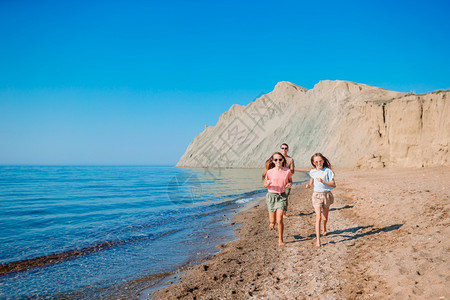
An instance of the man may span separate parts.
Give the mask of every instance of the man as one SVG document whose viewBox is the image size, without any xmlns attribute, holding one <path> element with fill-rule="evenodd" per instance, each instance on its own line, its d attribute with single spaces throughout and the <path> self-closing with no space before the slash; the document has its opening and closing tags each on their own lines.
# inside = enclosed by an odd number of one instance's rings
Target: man
<svg viewBox="0 0 450 300">
<path fill-rule="evenodd" d="M 294 174 L 295 170 L 295 166 L 293 158 L 287 155 L 289 148 L 287 144 L 285 143 L 283 143 L 280 147 L 282 153 L 286 160 L 286 167 L 290 169 L 292 174 Z"/>
<path fill-rule="evenodd" d="M 292 158 L 287 155 L 289 148 L 289 146 L 285 143 L 283 143 L 280 147 L 282 153 L 286 160 L 286 167 L 290 169 L 292 174 L 294 174 L 295 170 L 295 166 L 293 158 Z M 288 197 L 290 193 L 291 188 L 286 188 L 285 191 L 285 193 L 287 197 L 286 206 L 286 211 L 287 209 L 288 201 Z M 285 210 L 284 212 L 284 216 L 287 217 L 286 212 Z"/>
</svg>

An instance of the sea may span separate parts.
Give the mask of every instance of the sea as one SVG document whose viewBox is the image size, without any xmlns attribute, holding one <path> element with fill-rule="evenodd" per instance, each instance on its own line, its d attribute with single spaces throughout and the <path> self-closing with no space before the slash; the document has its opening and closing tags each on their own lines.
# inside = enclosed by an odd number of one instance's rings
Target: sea
<svg viewBox="0 0 450 300">
<path fill-rule="evenodd" d="M 240 224 L 233 224 L 232 218 L 241 211 L 257 204 L 265 194 L 261 178 L 262 169 L 188 169 L 169 166 L 0 166 L 0 299 L 133 299 L 140 298 L 154 287 L 161 287 L 165 279 L 187 266 L 199 263 L 221 250 L 217 246 L 236 239 L 234 231 Z M 295 173 L 294 182 L 299 183 L 307 180 L 305 173 Z"/>
</svg>

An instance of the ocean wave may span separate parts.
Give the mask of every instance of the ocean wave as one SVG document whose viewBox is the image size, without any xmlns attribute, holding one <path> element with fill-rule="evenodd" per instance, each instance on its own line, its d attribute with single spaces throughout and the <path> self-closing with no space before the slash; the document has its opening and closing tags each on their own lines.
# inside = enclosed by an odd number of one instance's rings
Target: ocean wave
<svg viewBox="0 0 450 300">
<path fill-rule="evenodd" d="M 249 202 L 255 199 L 253 198 L 241 198 L 243 199 L 239 199 L 235 201 L 237 204 L 244 204 Z"/>
</svg>

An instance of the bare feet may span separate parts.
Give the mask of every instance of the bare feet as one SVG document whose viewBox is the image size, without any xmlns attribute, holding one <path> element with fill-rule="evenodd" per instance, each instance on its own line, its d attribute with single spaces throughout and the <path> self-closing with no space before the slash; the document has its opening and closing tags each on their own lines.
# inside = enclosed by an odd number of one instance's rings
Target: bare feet
<svg viewBox="0 0 450 300">
<path fill-rule="evenodd" d="M 275 225 L 276 224 L 269 224 L 269 230 L 273 230 Z"/>
<path fill-rule="evenodd" d="M 322 247 L 321 246 L 320 244 L 316 244 L 315 247 L 316 248 L 318 249 Z"/>
<path fill-rule="evenodd" d="M 281 247 L 285 246 L 285 243 L 283 241 L 279 241 L 279 246 Z"/>
<path fill-rule="evenodd" d="M 327 231 L 324 230 L 322 233 L 323 236 L 326 236 L 327 235 Z"/>
</svg>

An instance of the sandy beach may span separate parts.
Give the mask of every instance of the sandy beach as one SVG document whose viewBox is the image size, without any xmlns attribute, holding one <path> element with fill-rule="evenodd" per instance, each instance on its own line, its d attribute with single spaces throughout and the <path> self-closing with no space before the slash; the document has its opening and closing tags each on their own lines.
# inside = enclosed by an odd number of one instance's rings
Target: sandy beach
<svg viewBox="0 0 450 300">
<path fill-rule="evenodd" d="M 337 187 L 334 191 L 335 201 L 331 208 L 328 225 L 328 235 L 322 238 L 322 247 L 315 250 L 314 213 L 310 198 L 312 192 L 299 185 L 294 188 L 289 201 L 288 217 L 285 221 L 285 247 L 278 247 L 276 231 L 269 231 L 266 205 L 264 201 L 240 214 L 233 220 L 238 240 L 219 246 L 223 250 L 208 261 L 177 275 L 179 282 L 171 283 L 152 294 L 154 299 L 399 299 L 450 299 L 450 292 L 446 284 L 450 281 L 449 261 L 450 255 L 449 229 L 450 189 L 450 168 L 446 167 L 404 169 L 336 170 Z"/>
</svg>

